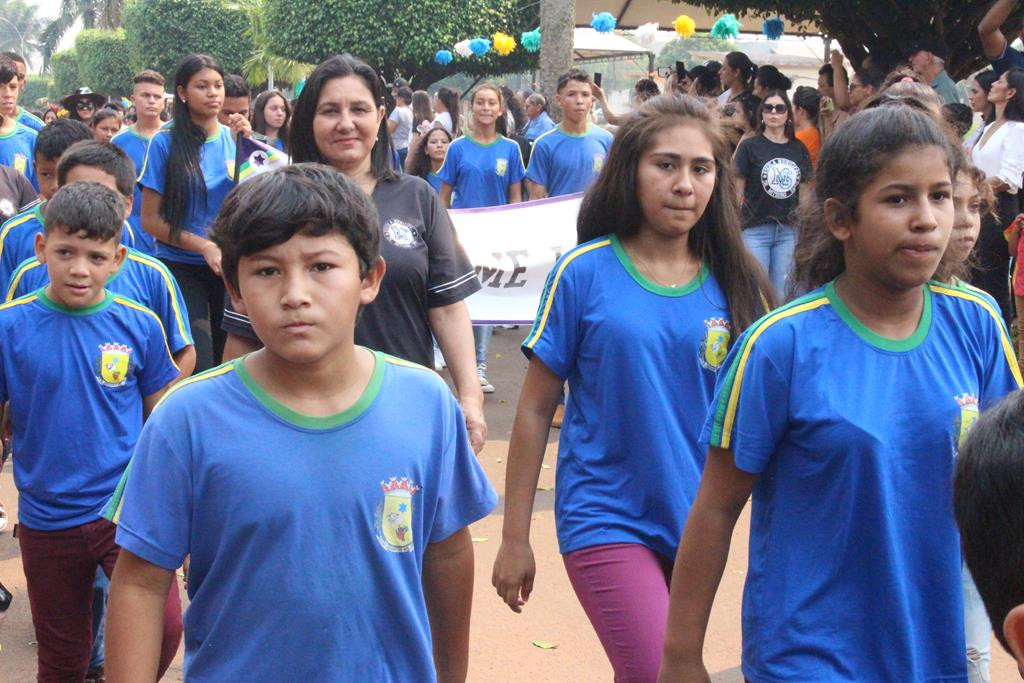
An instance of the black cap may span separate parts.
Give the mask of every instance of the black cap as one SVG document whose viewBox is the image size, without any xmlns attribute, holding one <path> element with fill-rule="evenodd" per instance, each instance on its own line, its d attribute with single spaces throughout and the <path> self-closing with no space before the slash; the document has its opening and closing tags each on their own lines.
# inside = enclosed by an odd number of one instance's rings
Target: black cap
<svg viewBox="0 0 1024 683">
<path fill-rule="evenodd" d="M 909 57 L 921 51 L 926 51 L 943 60 L 947 58 L 949 53 L 949 48 L 943 39 L 937 36 L 924 36 L 910 43 L 905 52 L 906 56 Z"/>
</svg>

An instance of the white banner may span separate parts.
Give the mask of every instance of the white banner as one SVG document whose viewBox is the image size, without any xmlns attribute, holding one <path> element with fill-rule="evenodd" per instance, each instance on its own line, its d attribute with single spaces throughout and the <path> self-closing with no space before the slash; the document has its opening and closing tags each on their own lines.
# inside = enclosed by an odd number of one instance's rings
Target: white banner
<svg viewBox="0 0 1024 683">
<path fill-rule="evenodd" d="M 478 209 L 449 210 L 460 242 L 474 265 L 482 286 L 481 290 L 466 300 L 473 322 L 485 324 L 533 324 L 547 276 L 557 259 L 576 244 L 576 221 L 582 198 L 582 193 L 503 206 Z"/>
</svg>

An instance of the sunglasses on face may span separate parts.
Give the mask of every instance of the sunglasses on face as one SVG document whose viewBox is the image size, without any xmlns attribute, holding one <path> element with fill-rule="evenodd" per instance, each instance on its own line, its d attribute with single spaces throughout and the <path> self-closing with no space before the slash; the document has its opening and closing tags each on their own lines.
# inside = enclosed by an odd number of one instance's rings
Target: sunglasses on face
<svg viewBox="0 0 1024 683">
<path fill-rule="evenodd" d="M 764 104 L 763 107 L 763 112 L 766 113 L 781 114 L 786 113 L 787 109 L 785 104 Z"/>
<path fill-rule="evenodd" d="M 94 105 L 90 102 L 85 101 L 76 103 L 76 110 L 94 110 Z"/>
</svg>

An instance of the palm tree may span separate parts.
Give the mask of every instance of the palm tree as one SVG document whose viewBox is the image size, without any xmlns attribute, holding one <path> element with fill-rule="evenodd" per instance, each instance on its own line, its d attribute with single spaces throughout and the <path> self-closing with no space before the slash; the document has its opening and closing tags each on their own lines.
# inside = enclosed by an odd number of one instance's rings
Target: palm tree
<svg viewBox="0 0 1024 683">
<path fill-rule="evenodd" d="M 123 0 L 61 0 L 59 15 L 43 29 L 40 35 L 40 50 L 44 59 L 44 69 L 48 68 L 50 58 L 57 48 L 61 40 L 77 20 L 81 19 L 83 27 L 87 29 L 95 28 L 112 29 L 121 27 L 123 12 Z"/>
<path fill-rule="evenodd" d="M 37 48 L 35 41 L 40 31 L 43 22 L 36 16 L 37 7 L 29 5 L 24 0 L 0 0 L 0 51 L 15 51 L 28 59 L 27 53 Z"/>
<path fill-rule="evenodd" d="M 274 53 L 271 36 L 266 32 L 263 15 L 263 0 L 237 0 L 233 5 L 246 11 L 249 19 L 249 24 L 244 33 L 252 40 L 255 50 L 243 66 L 243 75 L 250 84 L 259 84 L 265 82 L 273 84 L 274 80 L 290 84 L 295 84 L 305 79 L 314 69 L 314 65 L 283 57 Z"/>
</svg>

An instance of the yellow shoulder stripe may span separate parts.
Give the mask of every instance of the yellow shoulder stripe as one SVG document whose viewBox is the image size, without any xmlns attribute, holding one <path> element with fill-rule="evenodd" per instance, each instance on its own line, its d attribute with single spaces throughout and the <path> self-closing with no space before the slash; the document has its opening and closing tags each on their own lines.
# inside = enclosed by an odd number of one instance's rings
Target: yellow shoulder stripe
<svg viewBox="0 0 1024 683">
<path fill-rule="evenodd" d="M 532 349 L 539 339 L 545 327 L 561 277 L 567 266 L 575 259 L 581 255 L 594 250 L 611 244 L 611 239 L 604 239 L 572 252 L 563 260 L 553 278 L 550 290 L 547 293 L 542 314 L 536 324 L 536 329 L 526 343 L 526 347 Z"/>
<path fill-rule="evenodd" d="M 114 296 L 113 300 L 114 302 L 144 313 L 152 317 L 158 324 L 162 333 L 164 344 L 168 357 L 175 369 L 180 370 L 173 358 L 173 355 L 170 350 L 167 336 L 159 317 L 151 310 L 129 299 L 118 296 Z"/>
<path fill-rule="evenodd" d="M 33 211 L 19 217 L 14 217 L 4 224 L 0 233 L 0 255 L 2 255 L 5 239 L 13 228 L 23 224 L 35 216 L 35 212 Z"/>
<path fill-rule="evenodd" d="M 171 387 L 159 400 L 154 410 L 171 395 L 183 387 L 200 381 L 205 379 L 209 379 L 226 374 L 234 370 L 234 366 L 232 361 L 227 361 L 221 365 L 183 380 Z"/>
<path fill-rule="evenodd" d="M 159 272 L 166 288 L 171 301 L 176 323 L 178 327 L 178 331 L 181 337 L 187 341 L 190 336 L 185 329 L 183 316 L 176 297 L 174 285 L 168 272 L 161 264 L 155 263 L 147 257 L 137 254 L 129 253 L 128 258 L 139 263 L 146 265 L 153 268 Z"/>
<path fill-rule="evenodd" d="M 24 304 L 30 303 L 37 300 L 39 298 L 33 294 L 13 300 L 0 306 L 0 310 L 4 310 L 16 306 Z"/>
<path fill-rule="evenodd" d="M 13 300 L 16 291 L 24 274 L 29 271 L 42 265 L 37 259 L 32 259 L 17 270 L 15 272 L 13 276 L 5 298 L 5 302 L 9 302 Z"/>
</svg>

